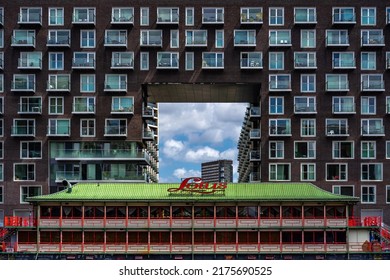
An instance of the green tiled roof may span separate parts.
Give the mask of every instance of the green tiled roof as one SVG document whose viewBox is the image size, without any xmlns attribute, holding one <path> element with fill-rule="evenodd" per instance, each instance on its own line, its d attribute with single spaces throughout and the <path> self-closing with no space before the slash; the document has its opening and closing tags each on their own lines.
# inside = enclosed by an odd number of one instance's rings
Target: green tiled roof
<svg viewBox="0 0 390 280">
<path fill-rule="evenodd" d="M 56 193 L 28 198 L 29 202 L 58 201 L 143 201 L 244 201 L 344 201 L 357 202 L 359 198 L 348 196 L 336 195 L 319 188 L 313 184 L 307 183 L 228 183 L 227 188 L 223 191 L 219 191 L 213 194 L 202 194 L 186 192 L 176 192 L 170 193 L 167 189 L 178 188 L 180 184 L 155 184 L 133 183 L 79 183 L 74 185 L 71 192 L 64 190 Z"/>
</svg>

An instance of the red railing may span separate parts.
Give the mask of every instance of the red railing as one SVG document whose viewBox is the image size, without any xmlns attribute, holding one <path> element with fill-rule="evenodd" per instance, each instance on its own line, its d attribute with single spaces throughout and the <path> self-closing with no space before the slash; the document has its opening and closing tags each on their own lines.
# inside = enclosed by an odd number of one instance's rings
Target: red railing
<svg viewBox="0 0 390 280">
<path fill-rule="evenodd" d="M 4 219 L 4 223 L 5 227 L 35 227 L 36 225 L 36 219 L 31 217 L 24 217 L 10 216 L 6 216 Z"/>
<path fill-rule="evenodd" d="M 381 227 L 382 223 L 382 218 L 378 216 L 379 217 L 366 217 L 363 219 L 359 217 L 353 217 L 349 218 L 348 223 L 349 226 L 352 227 L 363 227 L 361 226 L 368 227 Z"/>
</svg>

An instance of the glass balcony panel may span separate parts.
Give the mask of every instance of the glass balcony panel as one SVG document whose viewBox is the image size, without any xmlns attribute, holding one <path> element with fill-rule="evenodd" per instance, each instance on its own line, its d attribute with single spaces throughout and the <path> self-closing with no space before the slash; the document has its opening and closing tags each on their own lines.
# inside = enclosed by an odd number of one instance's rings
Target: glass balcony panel
<svg viewBox="0 0 390 280">
<path fill-rule="evenodd" d="M 112 19 L 111 23 L 115 24 L 116 23 L 131 23 L 131 25 L 134 21 L 134 9 L 132 8 L 113 8 L 112 11 Z"/>
<path fill-rule="evenodd" d="M 276 76 L 271 76 L 270 83 L 270 90 L 291 90 L 291 77 L 289 76 L 285 76 L 280 75 Z"/>
<path fill-rule="evenodd" d="M 111 111 L 113 113 L 133 113 L 134 109 L 134 103 L 133 98 L 121 97 L 115 97 L 114 99 L 113 97 Z"/>
<path fill-rule="evenodd" d="M 258 24 L 263 23 L 263 12 L 262 8 L 258 7 L 260 8 L 241 8 L 241 23 L 244 24 Z"/>
<path fill-rule="evenodd" d="M 369 30 L 367 31 L 362 31 L 361 45 L 364 46 L 383 46 L 385 43 L 384 39 L 383 32 L 382 30 Z"/>
<path fill-rule="evenodd" d="M 326 132 L 327 136 L 348 136 L 348 130 L 347 121 L 341 120 L 327 120 L 326 125 Z"/>
<path fill-rule="evenodd" d="M 28 31 L 20 30 L 16 30 L 15 29 L 14 34 L 12 37 L 12 45 L 15 46 L 28 46 L 35 47 L 35 31 Z"/>
<path fill-rule="evenodd" d="M 203 53 L 203 61 L 202 68 L 220 68 L 220 69 L 224 67 L 224 63 L 223 56 L 221 53 Z"/>
<path fill-rule="evenodd" d="M 348 46 L 349 44 L 349 39 L 348 32 L 346 31 L 338 31 L 328 30 L 326 33 L 326 45 L 329 46 Z"/>
<path fill-rule="evenodd" d="M 70 31 L 68 30 L 63 31 L 59 30 L 55 31 L 49 31 L 48 39 L 47 44 L 49 46 L 70 46 Z"/>
<path fill-rule="evenodd" d="M 234 33 L 234 45 L 237 46 L 256 46 L 256 31 L 254 30 L 235 30 Z"/>
<path fill-rule="evenodd" d="M 17 75 L 19 76 L 14 76 L 11 87 L 11 90 L 16 91 L 35 91 L 35 76 L 33 75 Z"/>
<path fill-rule="evenodd" d="M 203 8 L 202 11 L 202 22 L 205 23 L 223 23 L 224 21 L 224 10 L 221 8 Z"/>
<path fill-rule="evenodd" d="M 127 32 L 125 31 L 110 30 L 106 31 L 105 44 L 103 45 L 108 46 L 127 46 Z"/>
<path fill-rule="evenodd" d="M 287 136 L 291 135 L 291 125 L 290 120 L 270 120 L 269 135 L 272 136 Z"/>
<path fill-rule="evenodd" d="M 339 113 L 343 114 L 348 113 L 355 113 L 355 105 L 354 100 L 353 98 L 349 98 L 345 97 L 347 98 L 340 98 L 334 99 L 333 104 L 333 113 Z"/>
<path fill-rule="evenodd" d="M 127 85 L 126 76 L 122 75 L 108 75 L 106 76 L 105 85 L 105 90 L 108 91 L 126 91 L 127 89 Z"/>
<path fill-rule="evenodd" d="M 317 19 L 316 18 L 316 9 L 314 8 L 295 8 L 295 13 L 294 17 L 295 23 L 316 23 Z"/>
<path fill-rule="evenodd" d="M 166 68 L 169 69 L 177 69 L 178 67 L 178 53 L 158 53 L 157 56 L 157 68 L 162 69 Z"/>
<path fill-rule="evenodd" d="M 250 52 L 248 53 L 242 53 L 241 56 L 241 60 L 240 65 L 241 63 L 241 69 L 247 69 L 254 68 L 258 68 L 258 69 L 263 67 L 262 62 L 262 53 L 258 52 Z"/>
<path fill-rule="evenodd" d="M 326 76 L 326 90 L 329 91 L 348 91 L 349 89 L 349 84 L 347 76 L 341 76 L 337 75 L 333 76 L 334 75 L 330 75 Z"/>
<path fill-rule="evenodd" d="M 73 106 L 73 113 L 94 113 L 95 111 L 95 100 L 92 98 L 85 97 L 81 97 L 79 98 L 75 98 Z"/>
<path fill-rule="evenodd" d="M 162 30 L 150 30 L 148 31 L 141 31 L 141 46 L 162 46 Z"/>
<path fill-rule="evenodd" d="M 32 120 L 16 120 L 11 128 L 11 135 L 14 136 L 35 136 L 35 122 Z"/>
<path fill-rule="evenodd" d="M 363 120 L 362 123 L 362 134 L 363 136 L 378 135 L 384 135 L 385 132 L 382 120 Z"/>
<path fill-rule="evenodd" d="M 18 68 L 33 69 L 41 69 L 42 67 L 42 54 L 40 53 L 24 53 L 26 54 L 21 54 L 21 58 L 18 61 Z"/>
<path fill-rule="evenodd" d="M 251 129 L 249 135 L 251 140 L 252 139 L 260 139 L 261 137 L 261 130 L 259 129 Z"/>
<path fill-rule="evenodd" d="M 355 13 L 354 8 L 338 8 L 333 10 L 333 23 L 356 23 L 356 17 Z"/>
<path fill-rule="evenodd" d="M 290 31 L 272 31 L 270 32 L 269 45 L 272 46 L 284 46 L 282 45 L 290 46 L 291 44 L 291 35 Z"/>
<path fill-rule="evenodd" d="M 157 8 L 157 23 L 178 23 L 179 21 L 179 9 L 177 8 Z"/>
<path fill-rule="evenodd" d="M 187 30 L 186 33 L 186 46 L 207 46 L 207 30 Z"/>
<path fill-rule="evenodd" d="M 120 52 L 118 53 L 114 53 L 112 54 L 112 58 L 111 67 L 114 68 L 131 68 L 131 70 L 134 66 L 134 53 L 130 52 Z"/>
<path fill-rule="evenodd" d="M 295 53 L 294 58 L 295 56 L 294 63 L 295 68 L 316 68 L 316 57 L 314 53 Z"/>
<path fill-rule="evenodd" d="M 94 24 L 95 22 L 95 9 L 83 8 L 76 8 L 74 9 L 73 18 L 73 23 L 76 24 L 90 24 L 90 23 Z"/>
<path fill-rule="evenodd" d="M 50 91 L 70 91 L 70 76 L 68 75 L 52 75 L 54 76 L 49 76 L 49 78 L 47 90 Z"/>
<path fill-rule="evenodd" d="M 346 69 L 351 68 L 356 68 L 355 62 L 354 55 L 353 53 L 334 53 L 333 56 L 333 68 L 336 69 L 342 68 Z"/>
<path fill-rule="evenodd" d="M 383 80 L 383 76 L 381 75 L 362 75 L 362 90 L 365 91 L 381 91 L 385 90 L 384 82 Z"/>
<path fill-rule="evenodd" d="M 72 66 L 74 68 L 95 68 L 95 54 L 93 53 L 74 53 L 74 56 Z"/>
</svg>

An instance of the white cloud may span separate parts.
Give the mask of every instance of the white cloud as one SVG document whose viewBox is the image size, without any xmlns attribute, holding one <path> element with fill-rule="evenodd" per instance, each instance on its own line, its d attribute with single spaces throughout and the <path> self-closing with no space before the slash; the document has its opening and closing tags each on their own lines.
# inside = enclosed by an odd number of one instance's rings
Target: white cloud
<svg viewBox="0 0 390 280">
<path fill-rule="evenodd" d="M 195 170 L 191 169 L 192 170 L 187 170 L 184 168 L 177 168 L 179 169 L 175 169 L 173 173 L 173 176 L 177 177 L 179 179 L 191 177 L 199 177 L 201 176 L 201 172 L 199 170 Z"/>
<path fill-rule="evenodd" d="M 186 152 L 185 156 L 185 160 L 189 162 L 202 162 L 219 159 L 220 155 L 219 151 L 214 149 L 207 146 L 203 147 L 196 150 L 190 150 Z"/>
<path fill-rule="evenodd" d="M 164 155 L 165 155 L 170 158 L 177 158 L 180 153 L 185 149 L 184 145 L 182 141 L 177 141 L 173 139 L 171 139 L 164 142 L 163 151 Z"/>
</svg>

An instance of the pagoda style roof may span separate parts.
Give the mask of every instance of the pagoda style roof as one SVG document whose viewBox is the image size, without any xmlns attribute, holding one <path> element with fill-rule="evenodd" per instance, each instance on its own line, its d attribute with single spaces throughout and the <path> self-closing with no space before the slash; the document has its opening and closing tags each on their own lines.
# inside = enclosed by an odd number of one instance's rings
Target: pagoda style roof
<svg viewBox="0 0 390 280">
<path fill-rule="evenodd" d="M 310 183 L 210 183 L 201 187 L 192 185 L 193 186 L 185 187 L 179 183 L 159 184 L 135 183 L 100 183 L 80 183 L 76 184 L 70 189 L 66 189 L 56 193 L 31 197 L 27 199 L 30 202 L 70 202 L 74 201 L 113 202 L 143 202 L 164 201 L 168 202 L 173 201 L 197 201 L 212 202 L 247 201 L 270 202 L 295 201 L 326 202 L 330 201 L 337 202 L 351 202 L 355 203 L 359 201 L 359 197 L 354 197 L 334 194 L 324 190 Z"/>
</svg>

